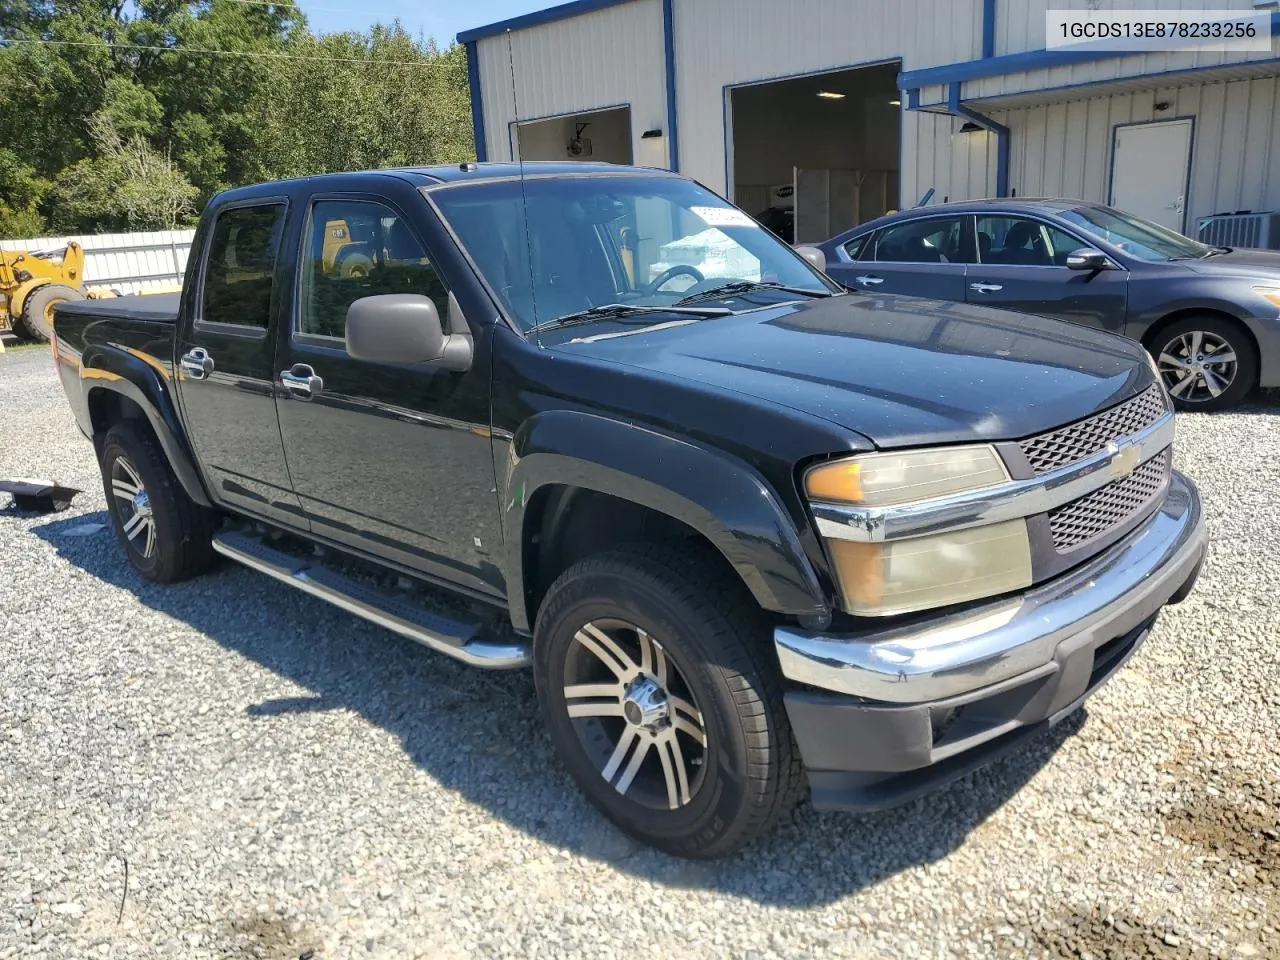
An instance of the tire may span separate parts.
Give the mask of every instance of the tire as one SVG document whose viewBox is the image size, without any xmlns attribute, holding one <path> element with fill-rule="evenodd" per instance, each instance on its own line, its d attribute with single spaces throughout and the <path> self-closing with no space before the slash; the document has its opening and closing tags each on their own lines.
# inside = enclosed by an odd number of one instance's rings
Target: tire
<svg viewBox="0 0 1280 960">
<path fill-rule="evenodd" d="M 1251 392 L 1258 380 L 1258 354 L 1251 338 L 1240 324 L 1214 316 L 1201 316 L 1179 320 L 1148 339 L 1148 349 L 1156 360 L 1163 381 L 1177 409 L 1185 411 L 1212 411 L 1237 405 Z M 1212 357 L 1229 354 L 1234 357 L 1233 361 L 1212 362 Z"/>
<path fill-rule="evenodd" d="M 798 801 L 805 787 L 802 765 L 782 700 L 779 672 L 768 653 L 769 623 L 744 588 L 701 551 L 638 543 L 584 560 L 565 571 L 550 588 L 537 617 L 534 644 L 534 678 L 543 714 L 558 754 L 590 802 L 623 831 L 644 843 L 680 857 L 708 859 L 733 853 L 763 833 Z"/>
<path fill-rule="evenodd" d="M 50 283 L 37 288 L 27 296 L 20 316 L 14 326 L 16 331 L 27 340 L 49 341 L 53 331 L 53 308 L 57 303 L 84 299 L 85 295 L 81 290 L 64 284 Z"/>
<path fill-rule="evenodd" d="M 363 278 L 369 276 L 374 266 L 374 262 L 368 255 L 358 252 L 353 252 L 340 257 L 335 265 L 339 276 L 345 278 Z"/>
<path fill-rule="evenodd" d="M 210 543 L 216 524 L 216 513 L 193 502 L 178 481 L 156 439 L 146 427 L 131 421 L 114 425 L 102 439 L 99 458 L 111 524 L 133 567 L 146 579 L 163 584 L 189 579 L 210 569 L 217 558 Z"/>
</svg>

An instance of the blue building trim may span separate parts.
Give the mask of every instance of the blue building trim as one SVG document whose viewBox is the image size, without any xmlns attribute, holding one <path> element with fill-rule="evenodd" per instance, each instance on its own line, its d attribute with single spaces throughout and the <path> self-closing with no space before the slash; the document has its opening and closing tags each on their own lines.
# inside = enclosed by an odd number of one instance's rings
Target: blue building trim
<svg viewBox="0 0 1280 960">
<path fill-rule="evenodd" d="M 1002 198 L 1007 197 L 1009 193 L 1010 149 L 1010 128 L 964 105 L 960 98 L 960 83 L 956 82 L 950 85 L 948 105 L 950 112 L 956 116 L 964 118 L 995 134 L 997 146 L 996 175 L 996 196 Z"/>
<path fill-rule="evenodd" d="M 982 41 L 982 58 L 989 59 L 995 57 L 996 9 L 996 0 L 983 0 Z"/>
<path fill-rule="evenodd" d="M 674 0 L 663 0 L 664 65 L 665 71 L 667 119 L 668 156 L 669 169 L 678 173 L 679 166 L 677 99 L 676 72 L 676 59 L 674 33 Z"/>
<path fill-rule="evenodd" d="M 903 72 L 898 77 L 899 88 L 904 90 L 933 85 L 942 85 L 990 77 L 1127 56 L 1141 51 L 1091 50 L 1035 50 Z M 1271 13 L 1271 32 L 1273 37 L 1280 35 L 1280 10 Z M 984 7 L 984 53 L 987 45 L 985 26 L 987 12 Z M 994 40 L 994 28 L 991 35 Z"/>
<path fill-rule="evenodd" d="M 474 141 L 477 160 L 483 162 L 487 160 L 487 152 L 482 95 L 480 82 L 477 45 L 475 41 L 465 42 Z"/>
<path fill-rule="evenodd" d="M 502 34 L 509 30 L 516 30 L 554 22 L 629 2 L 631 0 L 575 0 L 571 2 L 464 31 L 457 35 L 457 43 L 468 44 L 477 40 Z"/>
</svg>

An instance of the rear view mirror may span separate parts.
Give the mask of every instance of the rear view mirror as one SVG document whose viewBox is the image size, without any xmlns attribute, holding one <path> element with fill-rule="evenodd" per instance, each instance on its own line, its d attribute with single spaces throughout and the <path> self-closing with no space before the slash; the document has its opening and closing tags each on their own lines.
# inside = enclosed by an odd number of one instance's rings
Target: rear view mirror
<svg viewBox="0 0 1280 960">
<path fill-rule="evenodd" d="M 388 363 L 421 363 L 459 372 L 470 369 L 474 349 L 468 333 L 445 334 L 434 302 L 422 294 L 385 294 L 362 298 L 351 304 L 347 311 L 345 337 L 347 353 L 356 359 Z M 457 303 L 450 294 L 451 320 Z"/>
<path fill-rule="evenodd" d="M 815 246 L 801 245 L 794 247 L 795 252 L 809 263 L 820 271 L 825 272 L 827 268 L 826 257 L 822 250 Z"/>
<path fill-rule="evenodd" d="M 1066 259 L 1066 266 L 1071 270 L 1094 271 L 1112 269 L 1113 265 L 1106 255 L 1098 249 L 1085 247 L 1071 252 Z"/>
</svg>

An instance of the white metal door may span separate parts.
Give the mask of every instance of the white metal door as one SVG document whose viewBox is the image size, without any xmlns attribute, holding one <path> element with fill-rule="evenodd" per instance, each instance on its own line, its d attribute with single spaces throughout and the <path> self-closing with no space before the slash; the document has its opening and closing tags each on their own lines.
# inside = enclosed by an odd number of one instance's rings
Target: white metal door
<svg viewBox="0 0 1280 960">
<path fill-rule="evenodd" d="M 1119 126 L 1115 131 L 1110 204 L 1115 207 L 1181 232 L 1184 226 L 1193 120 L 1184 119 Z"/>
</svg>

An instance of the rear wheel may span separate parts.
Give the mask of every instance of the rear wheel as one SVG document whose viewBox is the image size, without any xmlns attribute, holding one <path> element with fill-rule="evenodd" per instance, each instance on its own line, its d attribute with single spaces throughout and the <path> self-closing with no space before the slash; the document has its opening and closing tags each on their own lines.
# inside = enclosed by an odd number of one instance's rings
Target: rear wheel
<svg viewBox="0 0 1280 960">
<path fill-rule="evenodd" d="M 75 287 L 56 283 L 49 283 L 37 288 L 27 296 L 20 316 L 14 324 L 15 331 L 25 338 L 43 341 L 47 341 L 51 338 L 53 330 L 54 308 L 58 303 L 85 299 L 84 293 Z"/>
<path fill-rule="evenodd" d="M 710 858 L 732 853 L 759 835 L 799 799 L 805 781 L 783 702 L 776 667 L 767 660 L 768 623 L 741 588 L 701 553 L 654 545 L 638 545 L 581 561 L 565 572 L 550 589 L 538 616 L 535 640 L 535 680 L 544 716 L 560 756 L 588 799 L 627 834 L 679 857 Z"/>
<path fill-rule="evenodd" d="M 1258 356 L 1251 339 L 1238 324 L 1214 316 L 1203 316 L 1178 321 L 1159 333 L 1148 345 L 1156 361 L 1163 382 L 1178 409 L 1190 411 L 1207 411 L 1233 406 L 1243 400 L 1257 382 Z"/>
<path fill-rule="evenodd" d="M 133 567 L 146 579 L 166 583 L 188 579 L 210 569 L 216 557 L 211 544 L 216 514 L 192 501 L 175 477 L 156 439 L 145 427 L 125 421 L 109 429 L 101 445 L 100 464 L 112 526 Z"/>
</svg>

